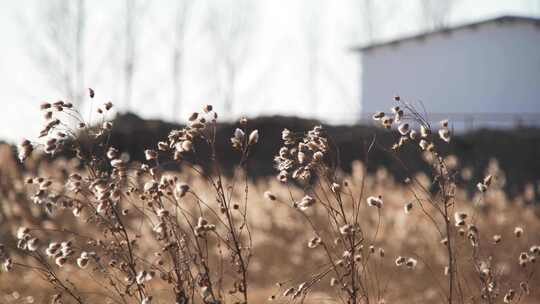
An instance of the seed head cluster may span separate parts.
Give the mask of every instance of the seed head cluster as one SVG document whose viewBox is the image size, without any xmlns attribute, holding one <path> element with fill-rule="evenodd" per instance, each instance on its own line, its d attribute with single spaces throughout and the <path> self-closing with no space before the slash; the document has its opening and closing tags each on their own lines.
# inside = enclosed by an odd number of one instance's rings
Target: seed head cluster
<svg viewBox="0 0 540 304">
<path fill-rule="evenodd" d="M 289 303 L 320 302 L 315 292 L 321 282 L 329 283 L 333 295 L 343 303 L 387 303 L 398 284 L 409 287 L 408 278 L 422 290 L 425 276 L 433 277 L 442 296 L 451 304 L 467 298 L 480 303 L 517 303 L 521 298 L 534 292 L 533 276 L 540 253 L 540 246 L 528 243 L 534 236 L 529 221 L 504 231 L 495 227 L 481 231 L 483 213 L 491 212 L 490 195 L 475 195 L 479 204 L 464 204 L 464 196 L 457 192 L 459 167 L 439 148 L 452 140 L 452 128 L 447 120 L 441 121 L 438 130 L 409 103 L 397 95 L 388 113 L 378 112 L 372 117 L 386 129 L 395 128 L 393 149 L 366 150 L 367 156 L 377 153 L 390 153 L 401 165 L 400 149 L 408 144 L 422 155 L 432 170 L 426 182 L 419 176 L 408 175 L 403 186 L 408 190 L 399 197 L 391 192 L 396 185 L 366 174 L 368 164 L 364 164 L 360 174 L 346 174 L 339 169 L 340 155 L 323 127 L 317 126 L 303 134 L 284 129 L 281 134 L 283 143 L 274 159 L 278 180 L 265 185 L 266 191 L 252 191 L 253 183 L 247 178 L 248 158 L 261 140 L 259 130 L 251 129 L 248 118 L 241 118 L 225 139 L 216 139 L 217 114 L 210 104 L 189 115 L 186 126 L 169 132 L 165 139 L 138 151 L 141 163 L 108 143 L 108 136 L 115 126 L 104 117 L 114 108 L 110 101 L 97 107 L 100 123 L 85 122 L 71 103 L 61 101 L 44 103 L 40 107 L 46 122 L 36 141 L 24 140 L 19 144 L 18 159 L 27 160 L 36 149 L 48 156 L 64 151 L 72 152 L 77 162 L 70 170 L 54 175 L 29 167 L 24 178 L 24 190 L 28 192 L 33 214 L 47 222 L 41 226 L 29 221 L 11 233 L 9 250 L 0 243 L 1 271 L 17 273 L 32 269 L 54 288 L 53 303 L 87 303 L 91 297 L 78 277 L 96 278 L 108 300 L 117 303 L 160 303 L 162 294 L 178 303 L 252 303 L 253 278 L 259 273 L 266 277 L 291 263 L 303 270 L 277 284 L 268 300 Z M 239 155 L 238 171 L 232 176 L 222 175 L 216 141 L 230 142 L 228 149 Z M 272 255 L 278 253 L 278 242 L 299 253 L 292 256 L 287 251 L 279 265 L 264 265 L 253 248 L 261 244 Z M 482 194 L 491 187 L 495 178 L 488 174 L 475 186 Z M 506 263 L 498 258 L 507 245 L 517 248 Z M 273 235 L 268 239 L 251 237 L 269 227 Z M 283 218 L 290 224 L 280 236 L 274 233 Z M 255 194 L 267 202 L 257 205 L 251 201 Z M 252 259 L 257 261 L 258 272 L 250 267 Z M 89 97 L 94 100 L 97 94 L 89 88 Z M 287 216 L 282 216 L 282 208 L 288 208 Z M 422 296 L 433 297 L 428 289 Z M 263 212 L 251 215 L 259 207 Z"/>
<path fill-rule="evenodd" d="M 282 133 L 282 138 L 284 146 L 280 148 L 279 153 L 274 159 L 275 165 L 279 172 L 278 177 L 280 181 L 285 182 L 290 178 L 301 181 L 309 181 L 321 168 L 323 164 L 324 158 L 329 149 L 328 142 L 324 129 L 320 126 L 316 126 L 305 135 L 301 136 L 297 135 L 286 129 Z"/>
</svg>

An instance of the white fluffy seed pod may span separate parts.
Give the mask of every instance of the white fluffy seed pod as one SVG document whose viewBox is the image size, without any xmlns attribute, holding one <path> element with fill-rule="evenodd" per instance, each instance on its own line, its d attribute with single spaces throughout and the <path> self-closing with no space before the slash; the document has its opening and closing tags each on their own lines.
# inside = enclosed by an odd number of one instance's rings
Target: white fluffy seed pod
<svg viewBox="0 0 540 304">
<path fill-rule="evenodd" d="M 368 206 L 374 207 L 381 208 L 383 204 L 382 196 L 374 197 L 376 196 L 371 196 L 367 198 L 367 202 Z"/>
<path fill-rule="evenodd" d="M 250 134 L 249 136 L 248 143 L 250 145 L 256 144 L 258 142 L 259 138 L 259 134 L 258 130 L 253 130 Z"/>
</svg>

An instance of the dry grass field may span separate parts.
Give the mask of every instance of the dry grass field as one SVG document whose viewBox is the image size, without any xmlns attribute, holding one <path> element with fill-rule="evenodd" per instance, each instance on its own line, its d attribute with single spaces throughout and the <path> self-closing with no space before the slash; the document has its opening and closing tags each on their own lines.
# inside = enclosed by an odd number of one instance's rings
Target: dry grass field
<svg viewBox="0 0 540 304">
<path fill-rule="evenodd" d="M 540 209 L 523 203 L 530 200 L 530 190 L 510 200 L 504 193 L 505 176 L 493 159 L 482 180 L 471 180 L 474 172 L 462 167 L 457 157 L 437 154 L 437 146 L 450 139 L 449 129 L 429 126 L 406 103 L 391 116 L 376 117 L 384 127 L 397 127 L 402 135 L 389 150 L 399 163 L 399 148 L 403 145 L 415 145 L 433 167 L 433 175 L 410 175 L 407 182 L 397 181 L 383 169 L 367 175 L 364 162 L 355 161 L 351 175 L 335 169 L 335 154 L 322 129 L 283 131 L 284 145 L 276 159 L 277 177 L 248 179 L 250 147 L 265 139 L 244 121 L 238 131 L 231 135 L 231 148 L 238 151 L 241 160 L 234 176 L 222 176 L 217 163 L 210 172 L 203 171 L 197 163 L 215 161 L 211 155 L 197 157 L 197 145 L 212 145 L 213 111 L 209 108 L 191 117 L 187 128 L 171 132 L 168 138 L 156 138 L 156 148 L 144 151 L 147 161 L 143 163 L 130 162 L 128 156 L 107 145 L 108 124 L 90 128 L 73 122 L 49 123 L 68 114 L 77 117 L 77 112 L 63 104 L 42 106 L 48 120 L 42 142 L 23 142 L 18 155 L 7 145 L 0 146 L 0 260 L 0 303 L 266 303 L 540 303 L 537 271 L 540 254 Z M 46 154 L 54 154 L 61 149 L 71 149 L 78 156 L 72 159 L 58 158 L 48 162 Z M 81 147 L 76 140 L 82 136 L 92 137 L 93 145 Z M 166 171 L 164 162 L 175 162 L 180 170 Z M 479 190 L 472 195 L 463 189 L 471 183 Z"/>
</svg>

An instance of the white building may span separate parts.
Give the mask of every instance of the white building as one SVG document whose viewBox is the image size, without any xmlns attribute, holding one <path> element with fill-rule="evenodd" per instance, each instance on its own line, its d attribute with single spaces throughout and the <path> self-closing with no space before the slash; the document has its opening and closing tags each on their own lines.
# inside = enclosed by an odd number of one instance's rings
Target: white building
<svg viewBox="0 0 540 304">
<path fill-rule="evenodd" d="M 392 103 L 392 97 L 396 94 L 409 101 L 421 101 L 430 114 L 431 121 L 450 117 L 457 129 L 484 126 L 495 126 L 499 127 L 536 123 L 540 120 L 540 19 L 521 17 L 504 16 L 483 21 L 388 42 L 373 44 L 353 49 L 359 52 L 361 68 L 360 83 L 361 113 L 363 120 L 380 110 L 387 110 Z"/>
</svg>

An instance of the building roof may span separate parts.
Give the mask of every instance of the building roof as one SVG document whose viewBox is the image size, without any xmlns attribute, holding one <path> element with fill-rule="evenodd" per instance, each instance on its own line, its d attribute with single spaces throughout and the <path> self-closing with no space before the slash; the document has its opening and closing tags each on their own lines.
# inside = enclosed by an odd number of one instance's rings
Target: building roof
<svg viewBox="0 0 540 304">
<path fill-rule="evenodd" d="M 505 24 L 517 22 L 521 22 L 534 24 L 540 27 L 540 18 L 519 16 L 513 16 L 506 15 L 482 20 L 442 29 L 430 31 L 419 34 L 404 37 L 397 39 L 386 41 L 372 43 L 351 48 L 352 51 L 362 52 L 388 46 L 395 46 L 401 43 L 416 40 L 423 40 L 432 36 L 443 34 L 447 34 L 456 31 L 469 28 L 475 28 L 483 25 L 495 23 L 496 24 Z"/>
</svg>

